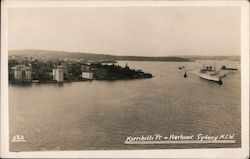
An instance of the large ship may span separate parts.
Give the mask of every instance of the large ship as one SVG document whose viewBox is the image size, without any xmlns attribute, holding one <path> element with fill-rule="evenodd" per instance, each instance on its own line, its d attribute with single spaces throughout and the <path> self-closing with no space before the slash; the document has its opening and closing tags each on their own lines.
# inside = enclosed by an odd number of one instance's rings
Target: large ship
<svg viewBox="0 0 250 159">
<path fill-rule="evenodd" d="M 211 66 L 204 68 L 200 70 L 199 77 L 203 79 L 216 82 L 220 84 L 222 84 L 221 75 L 220 77 L 219 71 L 216 71 L 216 68 L 212 68 Z"/>
</svg>

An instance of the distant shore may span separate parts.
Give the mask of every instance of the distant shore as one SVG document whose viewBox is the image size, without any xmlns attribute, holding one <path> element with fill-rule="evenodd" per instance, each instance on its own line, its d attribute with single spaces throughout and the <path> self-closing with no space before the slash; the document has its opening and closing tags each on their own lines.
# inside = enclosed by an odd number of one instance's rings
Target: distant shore
<svg viewBox="0 0 250 159">
<path fill-rule="evenodd" d="M 66 60 L 79 59 L 83 61 L 93 62 L 94 61 L 105 62 L 114 63 L 117 61 L 152 61 L 181 62 L 192 62 L 192 60 L 187 57 L 175 56 L 160 56 L 156 57 L 152 56 L 121 56 L 102 54 L 87 53 L 73 52 L 58 51 L 42 50 L 29 49 L 25 50 L 9 50 L 9 56 L 12 57 L 14 56 L 19 57 L 23 57 L 23 58 L 27 57 L 31 58 L 48 60 L 48 59 L 53 60 Z"/>
</svg>

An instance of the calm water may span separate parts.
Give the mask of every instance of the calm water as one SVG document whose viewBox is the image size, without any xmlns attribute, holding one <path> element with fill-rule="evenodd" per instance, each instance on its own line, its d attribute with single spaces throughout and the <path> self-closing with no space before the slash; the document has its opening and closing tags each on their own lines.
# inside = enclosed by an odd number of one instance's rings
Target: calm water
<svg viewBox="0 0 250 159">
<path fill-rule="evenodd" d="M 22 143 L 10 143 L 10 151 L 66 150 L 105 149 L 142 149 L 153 148 L 157 149 L 166 148 L 223 147 L 240 147 L 240 130 L 241 126 L 240 115 L 240 70 L 229 74 L 223 81 L 223 85 L 200 79 L 196 74 L 198 70 L 204 62 L 191 62 L 187 63 L 173 62 L 127 62 L 131 68 L 141 69 L 145 72 L 151 73 L 156 77 L 148 79 L 109 81 L 90 81 L 59 84 L 34 84 L 22 86 L 9 84 L 10 140 L 16 135 L 23 135 L 28 142 Z M 212 135 L 229 134 L 235 133 L 236 144 L 189 144 L 167 145 L 124 145 L 127 136 L 153 135 L 157 133 L 166 136 L 173 134 L 179 135 L 204 134 Z M 219 61 L 215 64 L 218 68 L 222 65 L 240 68 L 239 62 Z M 186 79 L 183 78 L 183 72 L 177 68 L 183 64 L 190 70 Z M 210 63 L 215 65 L 214 61 L 207 61 L 206 64 Z M 120 62 L 121 65 L 125 65 L 125 62 Z"/>
</svg>

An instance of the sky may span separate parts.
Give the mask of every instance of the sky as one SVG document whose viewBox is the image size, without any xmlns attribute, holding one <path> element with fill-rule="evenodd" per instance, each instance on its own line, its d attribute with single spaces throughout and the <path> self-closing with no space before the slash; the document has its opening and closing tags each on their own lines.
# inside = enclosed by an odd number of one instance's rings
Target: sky
<svg viewBox="0 0 250 159">
<path fill-rule="evenodd" d="M 156 56 L 189 55 L 240 55 L 240 8 L 233 6 L 220 6 L 214 7 L 202 6 L 196 7 L 192 6 L 186 7 L 179 7 L 164 6 L 160 7 L 95 7 L 43 8 L 10 8 L 8 11 L 8 44 L 9 50 L 32 49 L 38 49 L 77 52 L 95 53 L 119 55 Z"/>
</svg>

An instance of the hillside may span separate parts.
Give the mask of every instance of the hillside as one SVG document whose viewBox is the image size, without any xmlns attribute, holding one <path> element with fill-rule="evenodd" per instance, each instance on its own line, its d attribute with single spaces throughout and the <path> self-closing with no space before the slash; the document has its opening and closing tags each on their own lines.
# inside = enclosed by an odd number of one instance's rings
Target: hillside
<svg viewBox="0 0 250 159">
<path fill-rule="evenodd" d="M 193 60 L 221 60 L 236 61 L 240 61 L 240 56 L 204 56 L 195 55 L 191 56 L 184 56 L 182 57 L 187 58 Z"/>
<path fill-rule="evenodd" d="M 88 61 L 135 61 L 181 61 L 186 62 L 191 61 L 191 60 L 187 58 L 168 56 L 170 57 L 156 57 L 136 56 L 119 56 L 100 54 L 85 53 L 75 52 L 56 51 L 42 50 L 10 50 L 9 52 L 9 56 L 29 57 L 40 59 L 40 58 L 45 59 L 55 59 L 59 60 L 68 59 L 80 59 Z"/>
</svg>

